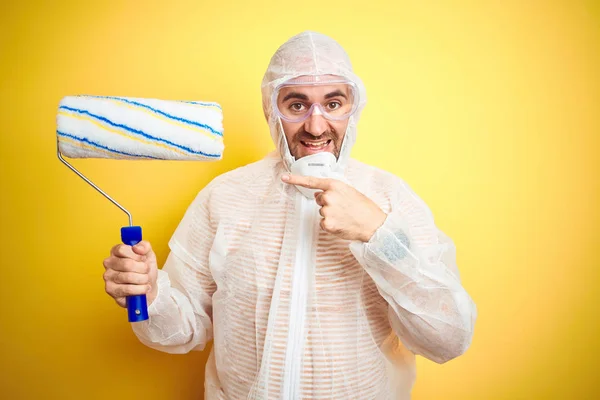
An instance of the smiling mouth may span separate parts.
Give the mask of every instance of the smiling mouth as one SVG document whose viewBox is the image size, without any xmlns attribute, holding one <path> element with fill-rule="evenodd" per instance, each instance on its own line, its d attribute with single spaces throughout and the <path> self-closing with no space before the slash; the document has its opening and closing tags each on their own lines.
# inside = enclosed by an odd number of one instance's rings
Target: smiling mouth
<svg viewBox="0 0 600 400">
<path fill-rule="evenodd" d="M 318 150 L 326 147 L 331 143 L 332 139 L 328 139 L 330 140 L 324 140 L 316 142 L 309 142 L 301 141 L 302 145 L 310 149 Z"/>
</svg>

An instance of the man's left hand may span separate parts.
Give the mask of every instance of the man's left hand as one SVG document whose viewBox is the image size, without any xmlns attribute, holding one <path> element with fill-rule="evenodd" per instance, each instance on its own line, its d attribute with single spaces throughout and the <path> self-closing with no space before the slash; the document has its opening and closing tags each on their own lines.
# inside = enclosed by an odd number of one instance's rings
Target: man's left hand
<svg viewBox="0 0 600 400">
<path fill-rule="evenodd" d="M 368 242 L 377 229 L 383 224 L 387 216 L 374 202 L 351 186 L 334 179 L 289 175 L 284 175 L 281 179 L 286 183 L 322 191 L 315 194 L 315 201 L 320 207 L 320 214 L 322 218 L 320 225 L 322 229 L 343 239 Z"/>
</svg>

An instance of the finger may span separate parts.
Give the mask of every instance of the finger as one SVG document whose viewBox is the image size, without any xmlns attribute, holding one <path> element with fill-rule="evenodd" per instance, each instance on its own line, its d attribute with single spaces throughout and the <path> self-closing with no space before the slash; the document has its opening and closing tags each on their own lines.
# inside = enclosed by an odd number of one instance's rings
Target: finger
<svg viewBox="0 0 600 400">
<path fill-rule="evenodd" d="M 142 241 L 132 247 L 132 250 L 135 254 L 143 256 L 147 256 L 153 254 L 153 252 L 151 244 L 147 241 Z"/>
<path fill-rule="evenodd" d="M 282 176 L 282 181 L 290 184 L 302 186 L 308 188 L 326 190 L 330 188 L 331 184 L 331 179 L 325 178 L 320 178 L 309 176 L 287 175 Z"/>
<path fill-rule="evenodd" d="M 320 222 L 320 226 L 322 230 L 327 232 L 328 230 L 326 228 L 326 220 L 324 217 Z"/>
<path fill-rule="evenodd" d="M 324 218 L 330 215 L 331 207 L 332 206 L 324 206 L 319 209 L 319 214 Z"/>
<path fill-rule="evenodd" d="M 326 192 L 318 192 L 313 196 L 315 196 L 315 200 L 316 202 L 319 206 L 323 206 L 325 205 L 323 195 Z"/>
<path fill-rule="evenodd" d="M 133 272 L 142 274 L 146 274 L 151 270 L 148 264 L 144 262 L 137 261 L 127 258 L 111 257 L 104 261 L 106 268 L 116 271 L 125 272 Z"/>
<path fill-rule="evenodd" d="M 132 272 L 126 272 L 114 271 L 110 274 L 106 278 L 117 284 L 126 284 L 141 285 L 145 285 L 150 283 L 148 274 L 143 274 Z"/>
<path fill-rule="evenodd" d="M 108 294 L 112 297 L 116 299 L 120 297 L 126 297 L 147 294 L 150 290 L 150 285 L 139 285 L 117 284 L 108 281 L 106 286 L 106 290 Z"/>
<path fill-rule="evenodd" d="M 124 297 L 118 297 L 114 299 L 117 304 L 121 307 L 126 308 L 126 298 Z"/>
<path fill-rule="evenodd" d="M 132 259 L 137 261 L 141 261 L 143 257 L 133 252 L 132 247 L 128 245 L 123 244 L 119 244 L 115 246 L 114 246 L 111 251 L 111 255 L 121 258 L 127 258 Z"/>
<path fill-rule="evenodd" d="M 330 218 L 323 218 L 322 220 L 321 218 L 320 225 L 321 227 L 324 231 L 332 233 L 335 233 L 335 228 L 332 223 Z"/>
</svg>

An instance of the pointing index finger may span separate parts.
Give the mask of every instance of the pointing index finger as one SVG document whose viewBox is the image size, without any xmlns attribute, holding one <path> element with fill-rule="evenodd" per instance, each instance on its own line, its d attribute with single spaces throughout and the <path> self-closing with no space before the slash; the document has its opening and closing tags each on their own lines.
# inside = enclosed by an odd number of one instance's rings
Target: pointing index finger
<svg viewBox="0 0 600 400">
<path fill-rule="evenodd" d="M 115 245 L 111 251 L 111 255 L 112 255 L 119 258 L 127 258 L 132 259 L 137 261 L 141 261 L 143 257 L 133 252 L 132 247 L 128 245 L 122 244 L 117 244 L 119 245 Z"/>
<path fill-rule="evenodd" d="M 328 190 L 331 184 L 330 179 L 325 178 L 321 178 L 309 176 L 303 176 L 293 175 L 284 175 L 282 178 L 283 181 L 289 184 L 297 185 L 302 186 L 308 188 L 324 190 Z"/>
</svg>

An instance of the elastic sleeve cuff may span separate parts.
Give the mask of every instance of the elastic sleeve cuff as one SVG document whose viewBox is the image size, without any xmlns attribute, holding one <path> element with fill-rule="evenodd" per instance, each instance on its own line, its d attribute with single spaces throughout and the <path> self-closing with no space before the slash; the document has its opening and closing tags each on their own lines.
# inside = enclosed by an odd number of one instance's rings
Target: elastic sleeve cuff
<svg viewBox="0 0 600 400">
<path fill-rule="evenodd" d="M 166 289 L 170 287 L 170 281 L 167 272 L 160 269 L 159 268 L 157 278 L 157 295 L 153 302 L 148 307 L 148 313 L 149 317 L 156 316 L 160 315 L 163 308 L 164 308 L 165 298 L 168 294 Z"/>
<path fill-rule="evenodd" d="M 416 255 L 411 251 L 412 245 L 410 235 L 410 227 L 405 219 L 395 213 L 389 213 L 383 223 L 375 232 L 368 242 L 354 241 L 350 243 L 351 251 L 361 254 L 367 259 L 375 256 L 390 263 L 409 258 L 417 260 Z"/>
</svg>

